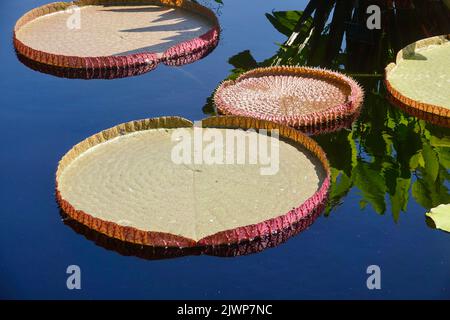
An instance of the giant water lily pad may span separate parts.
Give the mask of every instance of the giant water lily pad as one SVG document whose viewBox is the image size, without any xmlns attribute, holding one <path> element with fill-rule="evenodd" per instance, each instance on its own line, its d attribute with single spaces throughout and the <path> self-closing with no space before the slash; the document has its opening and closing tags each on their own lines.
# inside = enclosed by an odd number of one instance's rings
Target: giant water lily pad
<svg viewBox="0 0 450 320">
<path fill-rule="evenodd" d="M 430 212 L 426 213 L 426 216 L 432 219 L 436 227 L 437 228 L 443 230 L 447 232 L 450 232 L 450 204 L 443 204 L 431 209 Z"/>
<path fill-rule="evenodd" d="M 223 82 L 216 91 L 214 97 L 214 103 L 221 114 L 245 116 L 268 120 L 302 129 L 309 132 L 329 127 L 339 127 L 335 123 L 343 122 L 348 123 L 348 119 L 353 120 L 358 116 L 363 97 L 363 91 L 356 81 L 342 74 L 330 70 L 314 68 L 281 66 L 279 67 L 257 68 L 243 74 L 237 79 Z"/>
<path fill-rule="evenodd" d="M 313 140 L 293 129 L 270 122 L 240 117 L 216 117 L 203 120 L 202 124 L 210 136 L 223 137 L 229 134 L 250 139 L 249 134 L 266 139 L 267 143 L 268 158 L 279 161 L 273 172 L 261 171 L 272 166 L 266 161 L 254 163 L 248 161 L 238 162 L 237 157 L 227 158 L 238 144 L 228 149 L 230 140 L 224 140 L 212 154 L 223 154 L 222 163 L 195 160 L 195 151 L 187 161 L 174 160 L 174 155 L 181 155 L 180 142 L 192 141 L 192 150 L 203 150 L 202 154 L 206 156 L 208 143 L 199 145 L 194 142 L 197 130 L 190 121 L 175 117 L 134 121 L 119 125 L 88 138 L 72 148 L 61 160 L 57 172 L 57 199 L 63 211 L 71 217 L 90 228 L 111 237 L 128 242 L 153 246 L 190 247 L 217 245 L 230 245 L 266 236 L 286 229 L 308 216 L 322 204 L 326 197 L 329 184 L 329 167 L 323 151 Z M 279 130 L 280 140 L 270 135 L 262 137 L 264 129 Z M 251 156 L 250 149 L 245 149 L 246 160 Z M 193 140 L 180 140 L 181 137 L 192 137 Z M 258 132 L 247 131 L 251 128 L 257 128 Z"/>
<path fill-rule="evenodd" d="M 404 105 L 406 110 L 415 115 L 418 111 L 434 115 L 441 118 L 439 123 L 450 127 L 450 46 L 449 35 L 428 38 L 420 40 L 407 46 L 398 52 L 395 63 L 389 64 L 386 68 L 386 81 L 387 87 L 394 98 Z"/>
<path fill-rule="evenodd" d="M 112 0 L 81 0 L 73 2 L 63 2 L 51 3 L 28 12 L 18 20 L 14 29 L 14 45 L 19 54 L 36 62 L 58 67 L 85 69 L 112 68 L 133 68 L 140 65 L 148 65 L 155 66 L 160 62 L 170 65 L 178 65 L 195 61 L 208 53 L 218 44 L 219 30 L 218 20 L 212 11 L 196 3 L 186 0 L 132 0 L 128 1 Z"/>
</svg>

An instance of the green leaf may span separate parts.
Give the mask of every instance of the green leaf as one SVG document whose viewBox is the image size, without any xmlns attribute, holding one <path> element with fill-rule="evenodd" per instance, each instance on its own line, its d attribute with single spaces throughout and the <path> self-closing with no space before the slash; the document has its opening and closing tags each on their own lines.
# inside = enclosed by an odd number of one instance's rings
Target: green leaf
<svg viewBox="0 0 450 320">
<path fill-rule="evenodd" d="M 424 166 L 424 162 L 423 157 L 421 152 L 417 153 L 410 158 L 410 163 L 409 161 L 410 168 L 411 170 L 415 170 L 419 165 L 423 167 Z"/>
<path fill-rule="evenodd" d="M 398 222 L 400 213 L 401 211 L 405 212 L 406 211 L 409 198 L 409 191 L 408 193 L 410 187 L 411 179 L 397 178 L 395 192 L 395 194 L 390 196 L 391 208 L 393 217 L 395 222 Z"/>
<path fill-rule="evenodd" d="M 328 216 L 332 209 L 339 204 L 342 198 L 344 198 L 352 186 L 352 182 L 350 178 L 344 173 L 334 168 L 331 168 L 331 173 L 332 181 L 329 192 L 329 199 L 325 211 L 325 215 Z"/>
<path fill-rule="evenodd" d="M 401 176 L 406 177 L 409 175 L 410 169 L 410 161 L 412 157 L 422 149 L 422 142 L 420 134 L 414 131 L 413 123 L 406 124 L 408 125 L 402 124 L 396 125 L 393 131 L 394 145 L 395 149 L 397 153 L 397 159 L 400 165 L 401 172 Z"/>
<path fill-rule="evenodd" d="M 427 216 L 432 219 L 436 227 L 437 228 L 447 232 L 450 232 L 450 204 L 443 204 L 431 209 L 430 212 L 426 213 L 426 217 Z"/>
<path fill-rule="evenodd" d="M 331 167 L 344 172 L 347 176 L 351 176 L 352 164 L 354 163 L 353 158 L 356 154 L 356 149 L 354 140 L 349 138 L 350 130 L 339 130 L 341 131 L 331 134 L 327 134 L 316 136 L 314 138 L 324 150 L 326 153 L 331 166 Z"/>
<path fill-rule="evenodd" d="M 444 168 L 450 168 L 450 148 L 440 147 L 439 147 L 434 150 L 437 152 L 439 159 L 439 161 Z"/>
<path fill-rule="evenodd" d="M 417 202 L 425 208 L 431 208 L 432 206 L 431 193 L 428 189 L 425 183 L 421 180 L 418 180 L 413 183 L 412 188 L 412 195 Z"/>
<path fill-rule="evenodd" d="M 360 210 L 364 210 L 366 207 L 368 203 L 366 200 L 360 200 L 359 203 Z"/>
<path fill-rule="evenodd" d="M 450 147 L 450 137 L 446 136 L 440 138 L 433 135 L 430 138 L 430 144 L 434 147 Z"/>
<path fill-rule="evenodd" d="M 249 70 L 257 67 L 258 65 L 256 61 L 251 54 L 249 50 L 245 50 L 229 58 L 228 63 L 232 65 L 234 68 L 239 69 Z"/>
<path fill-rule="evenodd" d="M 340 198 L 348 192 L 352 185 L 351 179 L 344 173 L 342 173 L 339 178 L 339 180 L 336 186 L 334 196 Z"/>
<path fill-rule="evenodd" d="M 385 182 L 382 176 L 378 170 L 372 168 L 370 163 L 360 161 L 352 171 L 352 177 L 354 184 L 362 193 L 363 198 L 368 201 L 377 213 L 382 214 L 386 211 L 385 197 L 386 187 Z"/>
<path fill-rule="evenodd" d="M 437 177 L 439 170 L 439 160 L 437 155 L 430 145 L 424 143 L 422 153 L 424 161 L 424 166 L 425 170 L 432 180 L 435 181 Z"/>
<path fill-rule="evenodd" d="M 213 100 L 213 96 L 211 94 L 206 100 L 206 102 L 202 109 L 203 113 L 209 115 L 216 115 L 216 111 Z"/>
<path fill-rule="evenodd" d="M 295 26 L 300 19 L 302 15 L 302 11 L 275 11 L 271 14 L 267 13 L 265 15 L 270 22 L 275 28 L 278 31 L 288 37 L 291 35 L 294 30 Z"/>
<path fill-rule="evenodd" d="M 397 177 L 398 179 L 400 173 L 399 171 L 398 164 L 394 161 L 396 160 L 392 159 L 389 158 L 382 162 L 382 171 L 386 184 L 387 191 L 390 195 L 394 195 L 396 193 Z"/>
<path fill-rule="evenodd" d="M 419 171 L 420 174 L 418 178 L 412 186 L 412 194 L 415 200 L 426 209 L 429 209 L 443 203 L 450 203 L 450 195 L 448 190 L 445 185 L 446 175 L 446 169 L 442 169 L 439 174 L 437 181 L 433 180 L 427 172 L 428 171 Z"/>
</svg>

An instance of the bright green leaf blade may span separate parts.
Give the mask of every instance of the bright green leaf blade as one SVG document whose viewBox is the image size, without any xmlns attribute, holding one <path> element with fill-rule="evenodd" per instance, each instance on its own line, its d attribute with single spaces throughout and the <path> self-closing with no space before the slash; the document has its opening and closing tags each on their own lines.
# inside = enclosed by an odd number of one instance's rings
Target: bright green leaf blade
<svg viewBox="0 0 450 320">
<path fill-rule="evenodd" d="M 439 170 L 439 160 L 437 155 L 430 145 L 424 143 L 422 153 L 424 161 L 425 169 L 427 173 L 431 178 L 434 182 L 436 180 Z"/>
<path fill-rule="evenodd" d="M 239 69 L 249 70 L 257 67 L 258 65 L 256 61 L 251 54 L 249 50 L 245 50 L 229 58 L 228 63 L 232 65 L 234 68 Z"/>
<path fill-rule="evenodd" d="M 369 202 L 377 213 L 382 214 L 386 211 L 385 197 L 386 187 L 385 182 L 382 176 L 378 170 L 372 168 L 371 164 L 363 162 L 359 162 L 352 172 L 352 176 L 355 186 L 362 192 L 363 198 Z"/>
<path fill-rule="evenodd" d="M 276 12 L 272 12 L 272 14 L 267 13 L 265 14 L 267 18 L 277 31 L 289 37 L 293 31 L 295 26 L 297 22 L 300 18 L 303 12 L 299 11 L 278 11 Z"/>
<path fill-rule="evenodd" d="M 450 204 L 442 204 L 432 209 L 431 208 L 430 212 L 426 213 L 426 216 L 430 217 L 432 219 L 436 226 L 436 228 L 443 230 L 447 232 L 450 232 Z"/>
<path fill-rule="evenodd" d="M 450 137 L 446 136 L 440 137 L 435 136 L 431 136 L 430 139 L 430 144 L 434 147 L 449 147 L 450 145 Z"/>
<path fill-rule="evenodd" d="M 438 154 L 439 160 L 441 164 L 444 168 L 450 168 L 450 148 L 446 147 L 439 147 L 435 149 Z"/>
<path fill-rule="evenodd" d="M 402 211 L 406 211 L 407 206 L 409 198 L 409 190 L 411 182 L 411 179 L 397 178 L 395 192 L 396 193 L 390 196 L 391 207 L 393 216 L 395 222 L 398 222 L 400 213 Z"/>
</svg>

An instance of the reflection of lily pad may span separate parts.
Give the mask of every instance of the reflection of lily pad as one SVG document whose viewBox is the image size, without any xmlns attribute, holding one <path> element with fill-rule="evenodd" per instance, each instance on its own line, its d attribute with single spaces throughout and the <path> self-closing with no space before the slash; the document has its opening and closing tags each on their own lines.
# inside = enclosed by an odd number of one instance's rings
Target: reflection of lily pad
<svg viewBox="0 0 450 320">
<path fill-rule="evenodd" d="M 202 126 L 209 129 L 204 133 L 215 141 L 213 150 L 210 143 L 204 145 L 202 129 L 194 126 L 190 121 L 176 117 L 168 117 L 128 122 L 101 132 L 83 141 L 70 150 L 59 163 L 57 174 L 57 200 L 66 214 L 89 228 L 113 238 L 141 245 L 175 247 L 207 247 L 213 245 L 229 245 L 264 237 L 271 233 L 277 233 L 311 214 L 326 199 L 330 177 L 328 163 L 322 150 L 313 140 L 293 129 L 270 122 L 240 117 L 215 117 L 202 120 Z M 250 159 L 252 155 L 250 147 L 258 137 L 258 149 L 268 140 L 272 148 L 265 153 L 277 162 L 278 167 L 268 173 L 265 160 L 263 168 Z M 279 130 L 280 140 L 265 135 L 260 130 Z M 243 151 L 244 161 L 234 159 L 235 148 Z M 257 127 L 258 132 L 243 131 Z M 239 141 L 244 142 L 244 149 L 238 146 Z M 261 153 L 259 157 L 261 164 L 264 160 Z M 200 153 L 203 160 L 197 158 Z"/>
<path fill-rule="evenodd" d="M 435 224 L 436 228 L 449 232 L 450 232 L 450 204 L 442 204 L 432 209 L 431 208 L 430 212 L 426 213 L 426 216 L 431 218 Z"/>
<path fill-rule="evenodd" d="M 81 223 L 76 220 L 71 218 L 61 211 L 60 213 L 63 219 L 65 225 L 67 225 L 79 234 L 83 235 L 88 240 L 95 242 L 95 244 L 108 250 L 111 250 L 125 256 L 134 256 L 149 260 L 173 258 L 190 255 L 199 255 L 203 254 L 224 257 L 232 257 L 246 255 L 256 253 L 282 244 L 292 237 L 304 231 L 318 218 L 324 207 L 325 201 L 310 214 L 301 219 L 288 228 L 282 229 L 277 233 L 269 233 L 268 235 L 254 239 L 250 241 L 245 241 L 232 245 L 222 245 L 211 247 L 195 247 L 189 248 L 167 247 L 158 247 L 142 245 L 129 242 L 125 242 L 108 236 L 90 228 Z"/>
</svg>

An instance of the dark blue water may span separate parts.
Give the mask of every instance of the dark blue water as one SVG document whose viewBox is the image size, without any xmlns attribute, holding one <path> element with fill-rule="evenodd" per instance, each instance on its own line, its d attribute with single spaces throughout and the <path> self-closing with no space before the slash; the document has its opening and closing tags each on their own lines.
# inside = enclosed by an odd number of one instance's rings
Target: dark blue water
<svg viewBox="0 0 450 320">
<path fill-rule="evenodd" d="M 0 298 L 147 298 L 151 299 L 282 298 L 296 299 L 317 298 L 450 298 L 450 234 L 426 226 L 427 197 L 418 201 L 410 185 L 428 173 L 414 171 L 405 193 L 407 206 L 397 218 L 389 201 L 389 182 L 381 183 L 382 191 L 364 192 L 365 185 L 378 184 L 376 176 L 382 166 L 374 160 L 384 146 L 377 139 L 388 131 L 387 120 L 374 121 L 380 102 L 374 98 L 366 103 L 366 117 L 372 120 L 370 127 L 350 130 L 317 139 L 325 146 L 333 145 L 334 139 L 347 141 L 343 147 L 325 148 L 338 171 L 353 175 L 362 170 L 367 170 L 370 180 L 357 179 L 328 214 L 320 216 L 309 229 L 279 246 L 256 254 L 232 258 L 193 256 L 151 261 L 122 255 L 96 245 L 75 232 L 62 222 L 54 196 L 54 176 L 58 160 L 77 142 L 105 128 L 130 120 L 167 115 L 178 115 L 194 120 L 205 117 L 202 108 L 218 83 L 228 76 L 233 67 L 227 62 L 230 57 L 244 50 L 250 50 L 257 62 L 274 55 L 278 48 L 275 42 L 283 42 L 286 38 L 275 30 L 263 14 L 274 10 L 302 9 L 307 1 L 227 0 L 221 10 L 220 20 L 223 30 L 220 44 L 209 56 L 195 63 L 181 67 L 158 66 L 156 70 L 138 77 L 112 80 L 68 80 L 32 71 L 17 61 L 12 45 L 12 29 L 16 19 L 31 8 L 44 4 L 46 0 L 0 1 L 0 57 L 2 72 L 0 79 L 0 118 L 2 127 L 0 137 L 0 218 Z M 405 134 L 395 140 L 398 150 L 387 157 L 394 168 L 398 167 L 398 153 L 407 153 L 411 140 L 400 139 L 412 132 L 422 141 L 415 152 L 424 148 L 425 140 L 434 137 L 444 144 L 448 143 L 448 132 L 407 116 L 381 102 L 389 119 L 405 118 Z M 73 264 L 79 265 L 82 271 L 82 289 L 69 291 L 66 287 L 66 267 Z M 381 267 L 381 290 L 368 290 L 366 286 L 366 267 L 374 264 Z M 440 184 L 448 186 L 447 170 L 440 161 Z M 346 147 L 354 147 L 347 164 Z M 449 193 L 443 186 L 440 190 L 443 198 Z M 436 154 L 443 151 L 434 144 Z"/>
</svg>

